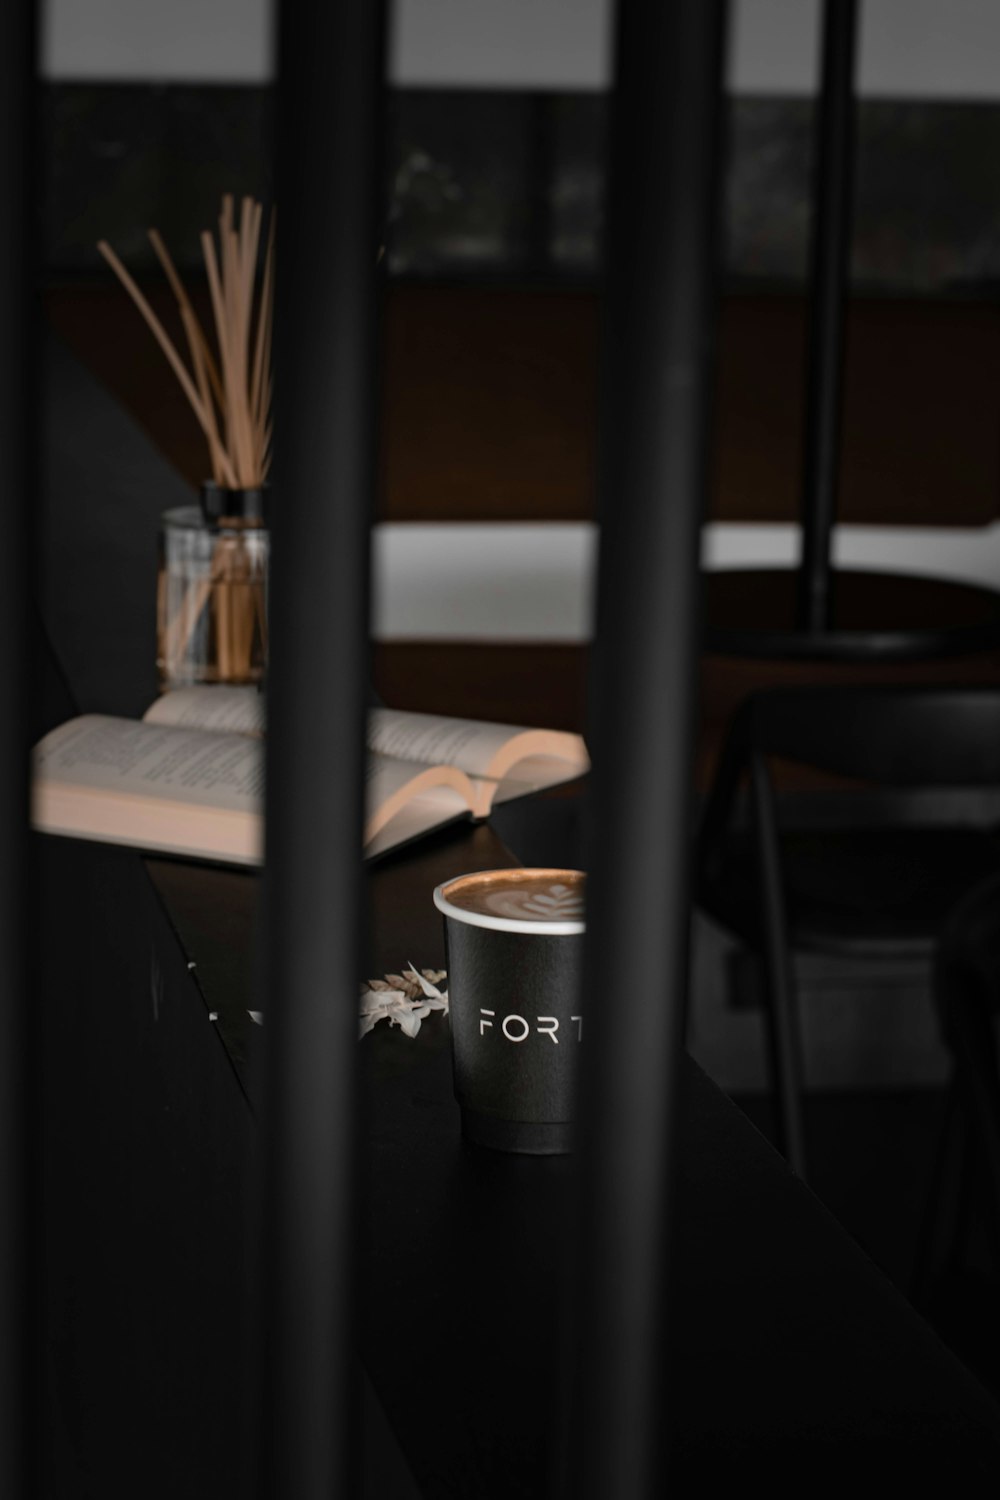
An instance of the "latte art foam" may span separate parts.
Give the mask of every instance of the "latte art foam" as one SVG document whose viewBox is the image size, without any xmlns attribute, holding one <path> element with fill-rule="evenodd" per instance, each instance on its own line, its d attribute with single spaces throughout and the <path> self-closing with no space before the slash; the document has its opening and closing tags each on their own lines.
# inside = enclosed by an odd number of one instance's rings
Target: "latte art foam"
<svg viewBox="0 0 1000 1500">
<path fill-rule="evenodd" d="M 582 922 L 585 914 L 585 876 L 577 871 L 548 870 L 532 871 L 516 870 L 463 877 L 444 888 L 444 897 L 451 906 L 480 915 L 537 923 Z"/>
<path fill-rule="evenodd" d="M 562 883 L 554 883 L 540 889 L 529 887 L 497 890 L 483 894 L 481 910 L 507 917 L 545 921 L 561 921 L 582 919 L 584 912 L 583 894 Z"/>
</svg>

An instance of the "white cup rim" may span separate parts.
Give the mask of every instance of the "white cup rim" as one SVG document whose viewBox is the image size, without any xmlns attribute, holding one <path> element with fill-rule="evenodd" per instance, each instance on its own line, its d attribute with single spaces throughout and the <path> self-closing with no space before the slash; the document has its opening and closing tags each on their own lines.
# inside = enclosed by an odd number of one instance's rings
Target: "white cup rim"
<svg viewBox="0 0 1000 1500">
<path fill-rule="evenodd" d="M 462 879 L 480 877 L 487 879 L 492 876 L 509 876 L 515 869 L 529 877 L 551 876 L 555 879 L 561 876 L 577 876 L 582 872 L 575 870 L 526 867 L 512 867 L 505 869 L 474 871 L 452 877 L 436 887 L 433 893 L 434 904 L 446 917 L 487 930 L 516 933 L 535 936 L 569 936 L 583 934 L 585 930 L 585 920 L 539 921 L 499 916 L 472 911 L 449 902 L 445 894 L 446 889 Z"/>
</svg>

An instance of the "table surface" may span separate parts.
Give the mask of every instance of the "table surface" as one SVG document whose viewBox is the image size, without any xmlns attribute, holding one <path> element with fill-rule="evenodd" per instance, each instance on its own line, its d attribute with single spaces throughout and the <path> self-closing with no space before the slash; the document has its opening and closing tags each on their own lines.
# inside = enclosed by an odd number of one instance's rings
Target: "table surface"
<svg viewBox="0 0 1000 1500">
<path fill-rule="evenodd" d="M 714 571 L 705 576 L 705 650 L 716 654 L 774 660 L 873 662 L 909 661 L 969 654 L 1000 646 L 1000 594 L 985 587 L 946 579 L 854 569 L 835 569 L 831 581 L 831 620 L 829 629 L 811 634 L 796 626 L 797 570 L 788 568 L 732 569 Z"/>
<path fill-rule="evenodd" d="M 677 1292 L 663 1413 L 674 1434 L 674 1473 L 690 1486 L 767 1477 L 772 1493 L 798 1493 L 819 1470 L 840 1482 L 948 1478 L 953 1492 L 972 1493 L 995 1477 L 1000 1459 L 1000 1419 L 992 1401 L 735 1107 L 689 1060 L 686 1068 L 674 1285 Z M 363 1361 L 423 1496 L 511 1497 L 542 1494 L 560 1379 L 559 1360 L 571 1272 L 575 1158 L 523 1158 L 464 1145 L 450 1085 L 447 1022 L 431 1017 L 414 1041 L 383 1024 L 358 1046 L 365 1087 L 360 1325 Z M 132 451 L 104 397 L 86 388 L 93 442 L 89 463 L 69 470 L 86 495 L 67 487 L 65 436 L 51 425 L 46 507 L 65 522 L 47 567 L 46 624 L 79 707 L 136 712 L 148 701 L 145 609 L 148 575 L 109 566 L 114 544 L 138 557 L 141 522 L 169 489 L 150 459 L 142 505 L 120 506 L 99 558 L 91 539 L 115 504 L 113 483 L 99 469 Z M 258 1057 L 268 1030 L 254 1023 L 259 881 L 253 874 L 75 846 L 63 890 L 85 879 L 91 855 L 127 885 L 151 881 L 171 927 L 184 988 L 186 1071 L 170 1094 L 193 1120 L 208 1119 L 218 1102 L 197 1097 L 193 1058 L 225 1056 L 211 1088 L 231 1092 L 249 1118 L 256 1110 Z M 371 974 L 443 964 L 443 936 L 429 893 L 446 875 L 513 861 L 489 827 L 462 825 L 398 852 L 371 869 Z M 80 569 L 80 548 L 88 548 L 106 588 Z M 146 1051 L 155 1058 L 159 1032 L 147 1018 Z M 183 1150 L 198 1152 L 197 1130 L 183 1130 Z M 74 1046 L 73 1035 L 56 1028 L 54 1045 Z M 67 998 L 53 989 L 44 1002 L 57 1010 Z M 71 384 L 80 377 L 62 363 L 57 378 Z M 88 1098 L 100 1098 L 99 1078 L 87 1080 Z M 165 1050 L 156 1067 L 178 1069 Z"/>
<path fill-rule="evenodd" d="M 829 1477 L 898 1480 L 908 1474 L 987 1477 L 1000 1461 L 1000 1424 L 994 1404 L 738 1110 L 690 1061 L 686 1063 L 671 1389 L 663 1398 L 675 1430 L 677 1471 L 691 1482 L 733 1482 L 757 1472 L 789 1486 L 821 1458 Z M 446 1022 L 434 1017 L 413 1041 L 383 1023 L 358 1046 L 366 1081 L 363 1357 L 423 1494 L 494 1497 L 540 1494 L 558 1397 L 561 1320 L 568 1316 L 575 1160 L 492 1153 L 463 1143 L 452 1093 Z M 256 1093 L 255 1053 L 267 1036 L 248 1016 L 258 882 L 243 873 L 152 860 L 148 865 L 201 987 L 205 1005 L 252 1102 Z M 387 860 L 371 872 L 373 974 L 396 970 L 408 957 L 422 967 L 443 962 L 442 938 L 429 893 L 446 875 L 513 861 L 487 826 L 450 831 Z"/>
</svg>

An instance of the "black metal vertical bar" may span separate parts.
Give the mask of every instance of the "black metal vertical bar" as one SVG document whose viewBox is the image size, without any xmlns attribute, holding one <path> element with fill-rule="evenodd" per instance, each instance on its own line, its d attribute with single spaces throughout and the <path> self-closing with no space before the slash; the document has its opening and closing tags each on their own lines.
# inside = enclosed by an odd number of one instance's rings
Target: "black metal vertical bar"
<svg viewBox="0 0 1000 1500">
<path fill-rule="evenodd" d="M 714 335 L 717 169 L 724 7 L 722 0 L 620 0 L 612 131 L 611 198 L 602 378 L 601 533 L 597 628 L 591 684 L 591 740 L 594 762 L 582 1123 L 580 1339 L 569 1461 L 570 1495 L 630 1500 L 663 1494 L 665 1407 L 661 1383 L 678 1087 L 687 969 L 695 686 L 699 623 L 699 532 L 706 492 Z"/>
<path fill-rule="evenodd" d="M 267 1492 L 286 1500 L 322 1500 L 359 1493 L 353 1453 L 356 1363 L 352 1324 L 356 1170 L 356 985 L 361 963 L 363 770 L 368 671 L 369 544 L 375 469 L 378 244 L 382 200 L 383 60 L 384 8 L 380 0 L 283 0 L 279 12 L 277 186 L 280 214 L 277 258 L 275 474 L 273 488 L 265 893 L 267 1096 L 267 1161 L 265 1175 L 265 1472 Z"/>
<path fill-rule="evenodd" d="M 813 207 L 810 254 L 805 423 L 801 504 L 802 552 L 798 583 L 798 628 L 819 633 L 830 626 L 831 538 L 836 515 L 841 453 L 845 336 L 853 215 L 855 136 L 854 77 L 858 0 L 825 0 L 822 51 L 822 71 L 812 197 Z"/>
<path fill-rule="evenodd" d="M 34 1404 L 32 1299 L 28 1290 L 29 1269 L 38 1257 L 28 1251 L 33 1236 L 30 1173 L 32 1086 L 25 944 L 29 917 L 28 894 L 29 584 L 34 572 L 30 533 L 35 395 L 32 382 L 34 283 L 32 272 L 35 7 L 31 0 L 6 0 L 0 8 L 0 202 L 4 207 L 0 232 L 0 443 L 4 528 L 0 557 L 0 684 L 3 707 L 0 716 L 0 1494 L 14 1498 L 31 1493 Z"/>
</svg>

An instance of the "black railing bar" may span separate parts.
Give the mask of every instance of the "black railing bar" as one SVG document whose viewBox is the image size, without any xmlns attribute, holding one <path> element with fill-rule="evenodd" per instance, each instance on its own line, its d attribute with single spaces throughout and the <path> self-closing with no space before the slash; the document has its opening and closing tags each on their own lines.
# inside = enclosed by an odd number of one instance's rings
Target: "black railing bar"
<svg viewBox="0 0 1000 1500">
<path fill-rule="evenodd" d="M 581 1335 L 567 1465 L 571 1496 L 633 1500 L 666 1493 L 663 1443 L 669 1414 L 662 1383 L 669 1330 L 666 1278 L 675 1226 L 671 1216 L 690 909 L 690 851 L 700 586 L 699 535 L 707 488 L 717 266 L 718 135 L 721 110 L 724 7 L 720 0 L 620 0 L 612 135 L 611 202 L 602 379 L 601 534 L 597 623 L 589 715 L 594 763 L 586 974 L 580 1249 L 583 1261 L 575 1311 Z"/>
<path fill-rule="evenodd" d="M 357 1371 L 352 1313 L 356 1230 L 356 985 L 361 966 L 364 737 L 368 674 L 369 541 L 375 478 L 377 271 L 382 180 L 383 7 L 379 0 L 284 0 L 279 9 L 277 187 L 278 202 L 275 472 L 273 490 L 265 895 L 267 1101 L 265 1195 L 265 1488 L 283 1500 L 323 1500 L 357 1493 Z"/>
<path fill-rule="evenodd" d="M 36 1377 L 39 1244 L 35 1167 L 37 1073 L 27 951 L 35 917 L 28 831 L 28 784 L 32 639 L 29 609 L 35 570 L 34 529 L 37 419 L 35 267 L 37 184 L 34 151 L 36 8 L 32 0 L 8 0 L 0 9 L 0 204 L 4 205 L 0 227 L 0 493 L 3 499 L 3 532 L 0 547 L 0 1049 L 0 1495 L 26 1498 L 36 1487 L 38 1392 Z"/>
</svg>

